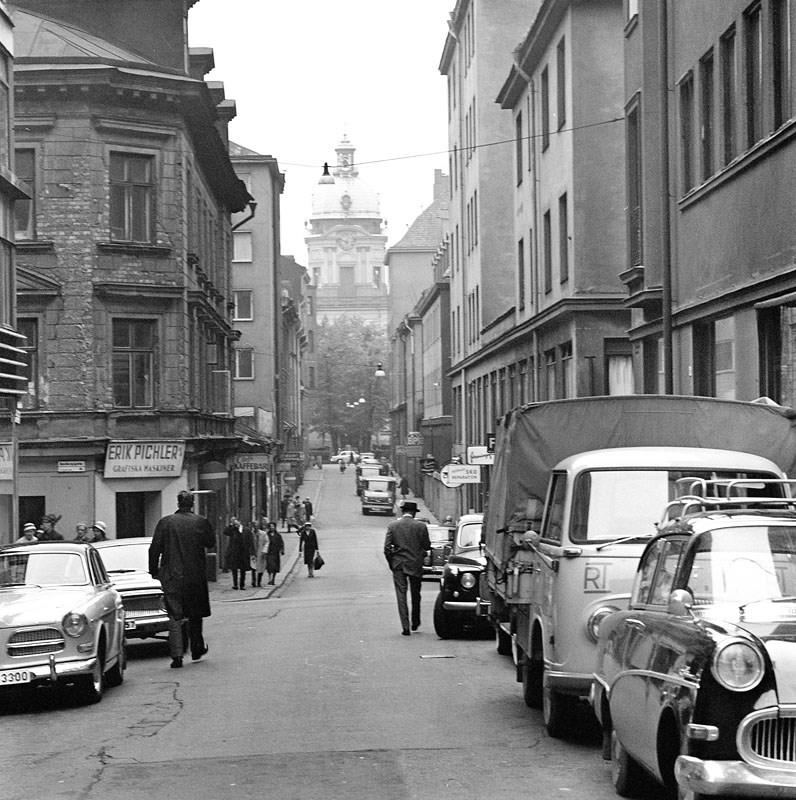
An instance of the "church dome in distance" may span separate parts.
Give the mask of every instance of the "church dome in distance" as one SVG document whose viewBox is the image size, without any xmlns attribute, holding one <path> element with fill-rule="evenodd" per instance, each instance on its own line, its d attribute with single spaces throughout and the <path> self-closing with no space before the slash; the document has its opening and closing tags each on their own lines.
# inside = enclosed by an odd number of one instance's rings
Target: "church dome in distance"
<svg viewBox="0 0 796 800">
<path fill-rule="evenodd" d="M 348 217 L 352 219 L 381 219 L 379 195 L 361 179 L 354 161 L 355 149 L 345 135 L 336 149 L 337 155 L 337 164 L 330 168 L 331 177 L 324 171 L 312 196 L 312 219 L 339 219 Z"/>
</svg>

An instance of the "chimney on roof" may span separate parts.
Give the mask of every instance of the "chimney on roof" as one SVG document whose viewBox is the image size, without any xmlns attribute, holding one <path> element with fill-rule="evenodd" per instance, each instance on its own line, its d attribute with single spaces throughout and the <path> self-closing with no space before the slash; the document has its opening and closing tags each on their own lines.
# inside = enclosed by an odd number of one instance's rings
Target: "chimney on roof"
<svg viewBox="0 0 796 800">
<path fill-rule="evenodd" d="M 440 169 L 434 169 L 434 181 L 433 198 L 435 201 L 448 199 L 450 191 L 450 187 L 449 176 Z"/>
</svg>

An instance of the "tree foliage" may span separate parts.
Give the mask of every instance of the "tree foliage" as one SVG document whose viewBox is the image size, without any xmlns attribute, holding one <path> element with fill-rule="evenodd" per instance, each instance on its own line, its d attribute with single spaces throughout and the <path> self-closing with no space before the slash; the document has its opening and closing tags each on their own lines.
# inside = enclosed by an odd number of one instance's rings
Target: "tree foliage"
<svg viewBox="0 0 796 800">
<path fill-rule="evenodd" d="M 309 422 L 314 430 L 330 437 L 334 450 L 349 446 L 370 451 L 372 438 L 387 425 L 389 392 L 387 378 L 374 376 L 378 363 L 388 364 L 388 341 L 385 333 L 366 324 L 358 317 L 342 317 L 333 322 L 324 319 L 316 328 L 316 381 L 310 404 Z"/>
</svg>

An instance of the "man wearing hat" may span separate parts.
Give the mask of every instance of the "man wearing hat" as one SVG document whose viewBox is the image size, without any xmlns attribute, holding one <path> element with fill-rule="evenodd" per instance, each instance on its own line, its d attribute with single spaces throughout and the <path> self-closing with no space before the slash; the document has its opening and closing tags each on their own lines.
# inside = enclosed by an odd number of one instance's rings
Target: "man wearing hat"
<svg viewBox="0 0 796 800">
<path fill-rule="evenodd" d="M 61 515 L 58 515 L 50 513 L 43 516 L 41 522 L 41 528 L 42 532 L 38 538 L 42 541 L 59 541 L 65 539 L 55 528 L 55 524 L 61 519 Z"/>
<path fill-rule="evenodd" d="M 161 581 L 166 609 L 169 619 L 169 647 L 171 658 L 171 668 L 182 668 L 185 645 L 183 635 L 186 626 L 193 661 L 201 659 L 209 650 L 203 637 L 203 618 L 211 615 L 207 577 L 206 550 L 216 548 L 214 529 L 206 518 L 193 513 L 194 496 L 192 492 L 185 490 L 178 493 L 176 513 L 164 517 L 157 523 L 149 549 L 149 573 Z"/>
<path fill-rule="evenodd" d="M 431 547 L 428 530 L 425 523 L 414 520 L 418 509 L 416 502 L 404 500 L 401 504 L 402 516 L 388 525 L 384 546 L 384 554 L 392 571 L 400 621 L 402 626 L 402 635 L 410 636 L 410 617 L 407 602 L 407 587 L 410 591 L 411 601 L 411 630 L 417 630 L 421 622 L 420 608 L 421 604 L 422 566 L 425 554 Z"/>
<path fill-rule="evenodd" d="M 36 534 L 37 529 L 35 524 L 29 522 L 24 524 L 22 535 L 15 541 L 18 543 L 34 542 L 38 541 Z"/>
</svg>

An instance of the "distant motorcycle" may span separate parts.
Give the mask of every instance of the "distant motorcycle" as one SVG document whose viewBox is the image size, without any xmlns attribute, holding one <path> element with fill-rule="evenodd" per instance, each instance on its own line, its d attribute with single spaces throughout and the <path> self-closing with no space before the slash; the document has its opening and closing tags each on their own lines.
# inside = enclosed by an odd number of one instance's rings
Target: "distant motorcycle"
<svg viewBox="0 0 796 800">
<path fill-rule="evenodd" d="M 340 460 L 339 463 L 339 468 L 341 473 L 345 472 L 346 468 L 346 465 L 344 460 Z"/>
</svg>

